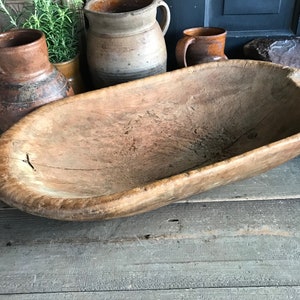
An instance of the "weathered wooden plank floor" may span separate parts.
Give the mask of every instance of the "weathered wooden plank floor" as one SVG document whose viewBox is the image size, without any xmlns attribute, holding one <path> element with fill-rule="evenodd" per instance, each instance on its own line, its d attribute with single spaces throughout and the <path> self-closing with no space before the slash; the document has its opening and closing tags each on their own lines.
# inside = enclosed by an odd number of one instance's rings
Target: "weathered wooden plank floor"
<svg viewBox="0 0 300 300">
<path fill-rule="evenodd" d="M 86 223 L 54 221 L 29 215 L 1 203 L 0 210 L 0 299 L 22 299 L 26 300 L 47 299 L 208 299 L 300 299 L 300 157 L 287 163 L 260 176 L 225 186 L 148 213 L 128 218 Z"/>
</svg>

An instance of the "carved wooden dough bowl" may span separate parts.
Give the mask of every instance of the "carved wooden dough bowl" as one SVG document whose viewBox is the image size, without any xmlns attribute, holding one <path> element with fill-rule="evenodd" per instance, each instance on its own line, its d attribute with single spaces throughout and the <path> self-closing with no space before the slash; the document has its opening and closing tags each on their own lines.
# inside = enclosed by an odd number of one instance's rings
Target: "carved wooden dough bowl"
<svg viewBox="0 0 300 300">
<path fill-rule="evenodd" d="M 300 154 L 300 71 L 266 62 L 239 60 L 230 60 L 191 67 L 75 96 L 46 105 L 30 114 L 2 135 L 0 142 L 0 195 L 8 204 L 30 213 L 46 217 L 64 220 L 95 220 L 127 216 L 151 210 L 175 201 L 228 183 L 264 172 Z"/>
</svg>

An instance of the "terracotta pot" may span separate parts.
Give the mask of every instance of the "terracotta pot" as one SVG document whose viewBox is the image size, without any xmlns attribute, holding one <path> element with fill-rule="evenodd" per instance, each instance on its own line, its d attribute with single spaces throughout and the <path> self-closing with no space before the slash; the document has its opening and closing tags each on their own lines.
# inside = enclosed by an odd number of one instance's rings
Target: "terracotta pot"
<svg viewBox="0 0 300 300">
<path fill-rule="evenodd" d="M 59 71 L 66 77 L 69 83 L 72 87 L 75 94 L 83 93 L 87 90 L 83 81 L 80 70 L 80 62 L 79 55 L 78 55 L 74 58 L 66 62 L 59 63 L 55 63 L 53 64 L 57 69 Z"/>
<path fill-rule="evenodd" d="M 87 57 L 89 68 L 94 86 L 98 88 L 128 81 L 156 74 L 162 73 L 166 71 L 167 54 L 164 36 L 168 28 L 170 21 L 170 12 L 168 6 L 164 1 L 158 0 L 131 0 L 127 1 L 117 0 L 92 0 L 85 5 L 85 13 L 89 23 L 89 28 L 87 32 Z M 159 6 L 162 11 L 162 21 L 160 26 L 156 20 L 157 9 Z"/>
<path fill-rule="evenodd" d="M 183 37 L 178 42 L 176 46 L 176 57 L 177 63 L 179 67 L 185 67 L 198 64 L 203 63 L 228 59 L 224 53 L 226 38 L 227 33 L 225 29 L 221 28 L 211 27 L 199 27 L 187 29 L 183 31 Z"/>
<path fill-rule="evenodd" d="M 7 32 L 0 34 L 0 130 L 4 131 L 32 110 L 44 104 L 73 94 L 73 90 L 69 85 L 65 77 L 49 62 L 48 53 L 45 37 L 41 31 L 30 29 L 21 29 Z"/>
</svg>

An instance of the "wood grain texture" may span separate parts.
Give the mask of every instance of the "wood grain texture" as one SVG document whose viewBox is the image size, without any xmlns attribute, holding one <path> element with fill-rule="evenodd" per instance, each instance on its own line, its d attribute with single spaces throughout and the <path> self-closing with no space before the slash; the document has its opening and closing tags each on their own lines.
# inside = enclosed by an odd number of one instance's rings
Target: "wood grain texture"
<svg viewBox="0 0 300 300">
<path fill-rule="evenodd" d="M 265 173 L 253 177 L 249 179 L 239 181 L 223 186 L 211 190 L 188 198 L 182 201 L 194 202 L 222 201 L 232 201 L 261 200 L 284 199 L 300 199 L 300 155 L 298 157 L 284 164 Z"/>
<path fill-rule="evenodd" d="M 178 202 L 199 202 L 222 201 L 237 201 L 260 200 L 285 199 L 300 199 L 300 155 L 294 159 L 287 162 L 265 173 L 255 176 L 251 178 L 239 181 L 223 186 L 215 188 L 209 191 L 186 198 Z M 4 202 L 0 201 L 0 211 L 4 209 L 16 209 L 9 206 Z"/>
<path fill-rule="evenodd" d="M 100 293 L 121 292 L 132 294 L 145 291 L 167 291 L 179 290 L 182 294 L 188 289 L 206 289 L 205 296 L 211 288 L 217 293 L 222 294 L 222 289 L 226 289 L 230 296 L 230 289 L 241 288 L 240 292 L 252 291 L 260 287 L 270 288 L 279 287 L 285 288 L 292 299 L 298 295 L 300 280 L 299 270 L 300 266 L 300 200 L 269 201 L 220 202 L 214 203 L 179 203 L 137 216 L 99 222 L 63 222 L 36 217 L 16 210 L 5 210 L 1 212 L 0 267 L 0 294 L 10 294 L 55 293 L 68 294 L 86 292 Z M 262 299 L 267 296 L 262 292 Z"/>
<path fill-rule="evenodd" d="M 2 299 L 17 300 L 62 300 L 60 299 L 69 300 L 93 300 L 97 299 L 106 300 L 135 299 L 133 300 L 156 300 L 160 299 L 169 300 L 196 300 L 194 299 L 203 300 L 222 300 L 226 299 L 237 300 L 284 300 L 282 299 L 291 300 L 298 300 L 300 296 L 300 287 L 278 287 L 264 288 L 225 288 L 219 289 L 215 288 L 205 289 L 168 290 L 152 291 L 124 291 L 90 292 L 68 293 L 50 293 L 23 295 L 8 295 Z"/>
<path fill-rule="evenodd" d="M 216 187 L 264 172 L 300 154 L 300 104 L 299 71 L 264 62 L 232 60 L 188 68 L 105 89 L 82 94 L 47 105 L 29 115 L 0 138 L 0 194 L 7 203 L 34 214 L 65 220 L 88 220 L 105 219 L 142 213 Z"/>
</svg>

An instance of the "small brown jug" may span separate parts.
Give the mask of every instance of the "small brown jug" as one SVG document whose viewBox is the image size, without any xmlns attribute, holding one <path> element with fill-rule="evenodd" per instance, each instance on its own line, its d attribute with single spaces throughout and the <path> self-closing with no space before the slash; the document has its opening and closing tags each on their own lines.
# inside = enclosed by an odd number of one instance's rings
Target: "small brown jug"
<svg viewBox="0 0 300 300">
<path fill-rule="evenodd" d="M 78 53 L 77 56 L 72 59 L 71 60 L 59 63 L 53 63 L 54 67 L 66 77 L 74 92 L 74 94 L 79 94 L 87 91 L 85 84 L 81 75 L 80 64 L 80 57 Z"/>
<path fill-rule="evenodd" d="M 228 59 L 224 53 L 226 38 L 227 33 L 225 29 L 214 27 L 199 27 L 187 29 L 183 31 L 183 37 L 178 42 L 176 46 L 176 57 L 177 63 L 180 68 L 203 63 L 215 61 Z"/>
<path fill-rule="evenodd" d="M 49 62 L 48 53 L 45 36 L 42 31 L 31 29 L 19 29 L 6 32 L 0 34 L 0 132 L 6 130 L 32 110 L 42 105 L 74 94 L 72 88 L 68 83 L 67 79 Z"/>
</svg>

